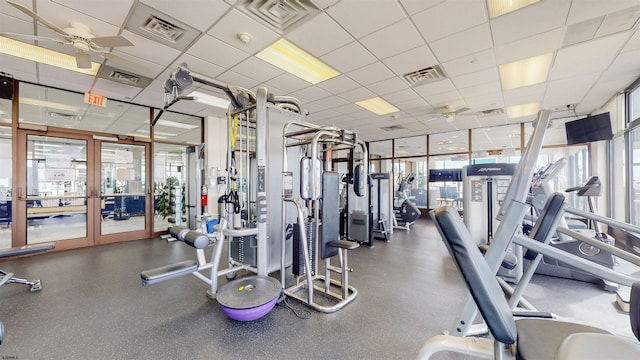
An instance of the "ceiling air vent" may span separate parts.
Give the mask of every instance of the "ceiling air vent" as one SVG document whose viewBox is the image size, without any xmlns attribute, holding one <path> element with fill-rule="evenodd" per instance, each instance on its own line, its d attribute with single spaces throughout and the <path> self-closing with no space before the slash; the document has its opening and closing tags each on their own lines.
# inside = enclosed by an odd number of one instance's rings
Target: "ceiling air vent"
<svg viewBox="0 0 640 360">
<path fill-rule="evenodd" d="M 140 88 L 145 88 L 152 83 L 152 79 L 147 77 L 126 72 L 120 69 L 115 68 L 107 65 L 102 65 L 99 71 L 98 77 L 104 79 L 117 82 L 123 84 L 133 86 Z"/>
<path fill-rule="evenodd" d="M 282 35 L 309 20 L 321 12 L 321 9 L 316 6 L 312 0 L 240 0 L 237 5 L 236 8 L 255 19 Z"/>
<path fill-rule="evenodd" d="M 55 112 L 49 112 L 49 116 L 53 118 L 55 118 L 63 120 L 68 120 L 73 121 L 78 120 L 81 118 L 79 116 L 74 114 L 70 114 Z"/>
<path fill-rule="evenodd" d="M 439 65 L 434 65 L 436 66 L 429 67 L 411 72 L 403 75 L 404 80 L 412 87 L 422 85 L 433 82 L 445 79 L 447 78 L 443 70 Z"/>
<path fill-rule="evenodd" d="M 404 127 L 399 125 L 391 125 L 393 126 L 381 127 L 382 130 L 389 131 L 393 131 L 400 130 L 404 129 Z"/>
<path fill-rule="evenodd" d="M 184 51 L 195 39 L 201 35 L 200 31 L 179 20 L 157 10 L 137 0 L 136 4 L 125 26 L 125 29 L 141 36 L 181 51 Z"/>
<path fill-rule="evenodd" d="M 136 86 L 139 83 L 140 79 L 138 76 L 133 75 L 118 71 L 113 71 L 109 74 L 109 78 L 116 81 L 123 82 Z"/>
<path fill-rule="evenodd" d="M 174 43 L 185 33 L 185 30 L 178 26 L 170 22 L 157 17 L 153 15 L 150 15 L 143 24 L 141 28 L 146 31 L 153 35 L 157 36 L 167 41 Z"/>
<path fill-rule="evenodd" d="M 504 114 L 504 110 L 501 108 L 494 108 L 496 109 L 483 110 L 478 112 L 477 115 L 479 117 L 484 117 L 498 115 Z"/>
</svg>

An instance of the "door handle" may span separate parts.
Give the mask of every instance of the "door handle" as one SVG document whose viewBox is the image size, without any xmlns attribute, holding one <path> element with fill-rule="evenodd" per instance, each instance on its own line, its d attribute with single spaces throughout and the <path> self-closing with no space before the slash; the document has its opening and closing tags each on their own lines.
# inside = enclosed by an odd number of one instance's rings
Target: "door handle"
<svg viewBox="0 0 640 360">
<path fill-rule="evenodd" d="M 22 187 L 18 187 L 17 195 L 19 200 L 22 200 L 23 198 L 23 192 Z"/>
</svg>

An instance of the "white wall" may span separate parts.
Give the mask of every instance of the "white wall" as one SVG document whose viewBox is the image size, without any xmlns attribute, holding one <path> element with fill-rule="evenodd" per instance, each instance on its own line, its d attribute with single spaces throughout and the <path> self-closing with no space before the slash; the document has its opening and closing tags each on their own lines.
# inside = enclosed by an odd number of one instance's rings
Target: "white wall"
<svg viewBox="0 0 640 360">
<path fill-rule="evenodd" d="M 225 170 L 227 154 L 227 138 L 228 134 L 227 125 L 227 119 L 209 116 L 205 120 L 205 141 L 206 161 L 208 193 L 208 206 L 205 212 L 215 217 L 219 216 L 218 205 L 217 203 L 219 196 L 223 195 L 227 186 L 216 186 L 216 175 L 211 173 L 211 168 L 215 167 L 220 170 Z"/>
</svg>

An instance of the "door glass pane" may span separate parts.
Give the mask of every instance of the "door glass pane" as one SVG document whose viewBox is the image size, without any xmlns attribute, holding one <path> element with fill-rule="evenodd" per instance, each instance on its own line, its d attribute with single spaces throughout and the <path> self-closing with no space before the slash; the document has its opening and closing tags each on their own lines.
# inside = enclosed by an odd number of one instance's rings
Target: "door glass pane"
<svg viewBox="0 0 640 360">
<path fill-rule="evenodd" d="M 9 248 L 12 244 L 11 230 L 12 214 L 12 195 L 11 191 L 12 181 L 12 130 L 10 127 L 0 126 L 0 169 L 3 169 L 0 173 L 0 248 Z"/>
<path fill-rule="evenodd" d="M 175 187 L 182 188 L 187 179 L 187 155 L 185 146 L 159 143 L 154 143 L 154 150 L 154 231 L 165 231 L 174 224 L 176 219 L 175 212 L 175 207 L 171 206 L 171 196 L 175 191 Z"/>
<path fill-rule="evenodd" d="M 429 208 L 436 208 L 445 204 L 451 204 L 459 210 L 462 210 L 463 204 L 462 197 L 463 193 L 462 172 L 462 168 L 469 164 L 469 158 L 467 154 L 459 154 L 457 155 L 442 155 L 429 157 L 429 189 L 428 198 Z"/>
<path fill-rule="evenodd" d="M 27 219 L 27 244 L 86 237 L 87 235 L 87 209 L 86 205 L 87 185 L 87 168 L 86 164 L 87 142 L 83 140 L 60 138 L 32 135 L 27 135 L 27 177 L 26 189 L 27 201 L 26 215 Z"/>
<path fill-rule="evenodd" d="M 119 144 L 106 142 L 101 144 L 101 213 L 102 217 L 101 228 L 101 235 L 141 230 L 145 230 L 145 147 L 140 145 Z"/>
<path fill-rule="evenodd" d="M 428 178 L 427 169 L 427 159 L 425 155 L 420 157 L 395 159 L 394 168 L 394 174 L 396 177 L 394 184 L 395 188 L 394 206 L 400 206 L 403 201 L 407 200 L 413 203 L 418 207 L 423 208 L 427 207 L 427 182 Z M 407 179 L 406 186 L 402 192 L 398 193 L 403 179 Z"/>
</svg>

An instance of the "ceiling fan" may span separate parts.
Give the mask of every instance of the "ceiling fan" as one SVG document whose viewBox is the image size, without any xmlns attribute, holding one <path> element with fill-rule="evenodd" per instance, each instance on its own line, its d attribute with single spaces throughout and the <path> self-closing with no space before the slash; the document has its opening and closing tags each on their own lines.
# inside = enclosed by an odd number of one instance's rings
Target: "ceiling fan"
<svg viewBox="0 0 640 360">
<path fill-rule="evenodd" d="M 114 47 L 129 46 L 135 45 L 123 36 L 118 36 L 96 37 L 92 32 L 91 28 L 79 22 L 70 22 L 70 26 L 66 28 L 61 28 L 27 8 L 19 4 L 6 0 L 9 4 L 57 33 L 62 39 L 42 37 L 22 34 L 4 33 L 0 33 L 0 35 L 9 35 L 13 36 L 26 37 L 37 40 L 51 41 L 66 45 L 72 45 L 75 49 L 75 54 L 76 64 L 78 68 L 91 68 L 91 52 L 95 52 L 105 59 L 113 61 L 127 67 L 134 69 L 141 69 L 140 65 L 111 53 L 109 49 Z"/>
<path fill-rule="evenodd" d="M 430 122 L 439 119 L 443 118 L 450 122 L 453 121 L 454 117 L 459 116 L 477 116 L 479 113 L 469 112 L 467 111 L 471 110 L 467 107 L 464 107 L 457 109 L 450 105 L 445 105 L 439 112 L 426 114 L 429 115 L 435 115 L 435 117 L 429 119 L 424 122 Z"/>
</svg>

